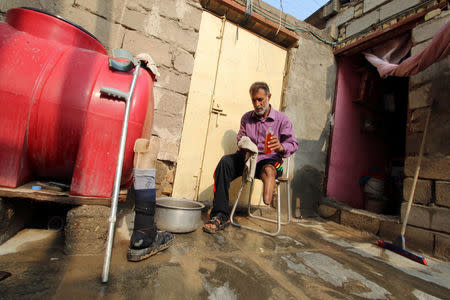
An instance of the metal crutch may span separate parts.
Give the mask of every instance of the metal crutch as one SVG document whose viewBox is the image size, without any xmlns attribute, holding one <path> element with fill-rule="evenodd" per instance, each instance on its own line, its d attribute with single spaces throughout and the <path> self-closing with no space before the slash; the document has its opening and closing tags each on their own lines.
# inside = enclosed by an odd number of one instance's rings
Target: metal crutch
<svg viewBox="0 0 450 300">
<path fill-rule="evenodd" d="M 120 142 L 119 150 L 114 182 L 111 205 L 111 211 L 109 219 L 109 231 L 102 275 L 102 283 L 107 283 L 108 281 L 113 242 L 115 227 L 119 193 L 125 147 L 127 132 L 130 107 L 135 86 L 139 73 L 140 65 L 138 61 L 132 57 L 130 53 L 122 49 L 113 49 L 113 58 L 124 58 L 128 60 L 128 62 L 119 62 L 113 59 L 109 58 L 109 66 L 112 70 L 128 72 L 134 68 L 133 76 L 129 92 L 124 92 L 114 88 L 103 86 L 100 91 L 101 93 L 106 94 L 125 101 L 126 104 Z"/>
</svg>

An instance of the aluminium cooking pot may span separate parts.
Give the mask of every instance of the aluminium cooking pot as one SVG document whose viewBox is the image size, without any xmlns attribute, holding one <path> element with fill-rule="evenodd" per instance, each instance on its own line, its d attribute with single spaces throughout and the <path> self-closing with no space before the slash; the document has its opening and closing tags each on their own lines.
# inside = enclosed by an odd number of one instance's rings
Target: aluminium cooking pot
<svg viewBox="0 0 450 300">
<path fill-rule="evenodd" d="M 205 207 L 202 203 L 185 199 L 166 197 L 156 198 L 156 206 L 155 219 L 158 229 L 160 229 L 175 233 L 185 233 L 195 231 L 201 223 L 201 210 Z"/>
</svg>

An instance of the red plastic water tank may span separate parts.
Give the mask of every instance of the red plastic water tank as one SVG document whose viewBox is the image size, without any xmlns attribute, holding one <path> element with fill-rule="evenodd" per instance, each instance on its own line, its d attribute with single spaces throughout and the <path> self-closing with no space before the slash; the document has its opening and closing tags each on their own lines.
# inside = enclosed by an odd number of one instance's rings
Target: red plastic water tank
<svg viewBox="0 0 450 300">
<path fill-rule="evenodd" d="M 83 29 L 63 19 L 36 10 L 20 8 L 8 10 L 5 23 L 0 23 L 0 186 L 16 187 L 36 178 L 71 182 L 70 193 L 76 195 L 106 197 L 111 195 L 125 107 L 125 103 L 110 98 L 100 93 L 100 87 L 106 86 L 128 91 L 133 73 L 113 71 L 109 69 L 106 49 L 91 35 Z M 122 184 L 131 181 L 134 141 L 141 136 L 148 108 L 152 111 L 148 117 L 153 118 L 153 91 L 154 76 L 142 68 L 136 83 L 131 109 L 122 178 Z"/>
</svg>

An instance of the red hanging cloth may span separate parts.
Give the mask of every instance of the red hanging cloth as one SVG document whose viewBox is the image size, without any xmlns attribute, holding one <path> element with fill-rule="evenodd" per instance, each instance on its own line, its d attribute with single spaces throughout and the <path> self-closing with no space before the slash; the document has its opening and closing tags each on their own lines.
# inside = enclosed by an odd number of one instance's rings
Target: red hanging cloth
<svg viewBox="0 0 450 300">
<path fill-rule="evenodd" d="M 425 69 L 434 63 L 446 57 L 450 51 L 450 21 L 443 25 L 433 38 L 431 42 L 422 52 L 410 57 L 399 64 L 396 64 L 404 57 L 405 57 L 411 48 L 412 44 L 409 34 L 400 36 L 372 49 L 368 52 L 363 53 L 369 62 L 376 67 L 381 77 L 393 76 L 404 77 L 414 75 Z"/>
</svg>

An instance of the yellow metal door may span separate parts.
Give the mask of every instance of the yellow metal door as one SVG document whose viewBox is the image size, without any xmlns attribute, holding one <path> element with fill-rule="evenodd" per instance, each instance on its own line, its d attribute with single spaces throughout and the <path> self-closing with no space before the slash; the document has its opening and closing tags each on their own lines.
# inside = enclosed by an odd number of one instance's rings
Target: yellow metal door
<svg viewBox="0 0 450 300">
<path fill-rule="evenodd" d="M 231 23 L 204 12 L 200 29 L 199 39 L 187 107 L 174 186 L 173 196 L 202 201 L 209 201 L 213 199 L 213 173 L 218 162 L 223 155 L 233 153 L 237 150 L 236 137 L 239 127 L 242 114 L 253 109 L 248 91 L 250 85 L 256 81 L 264 81 L 268 83 L 271 89 L 272 97 L 270 102 L 275 109 L 279 109 L 281 97 L 283 77 L 285 68 L 286 50 L 267 41 L 248 31 L 242 29 Z M 235 182 L 232 186 L 230 197 L 234 197 L 239 183 Z M 255 187 L 255 195 L 260 192 L 260 185 Z"/>
</svg>

